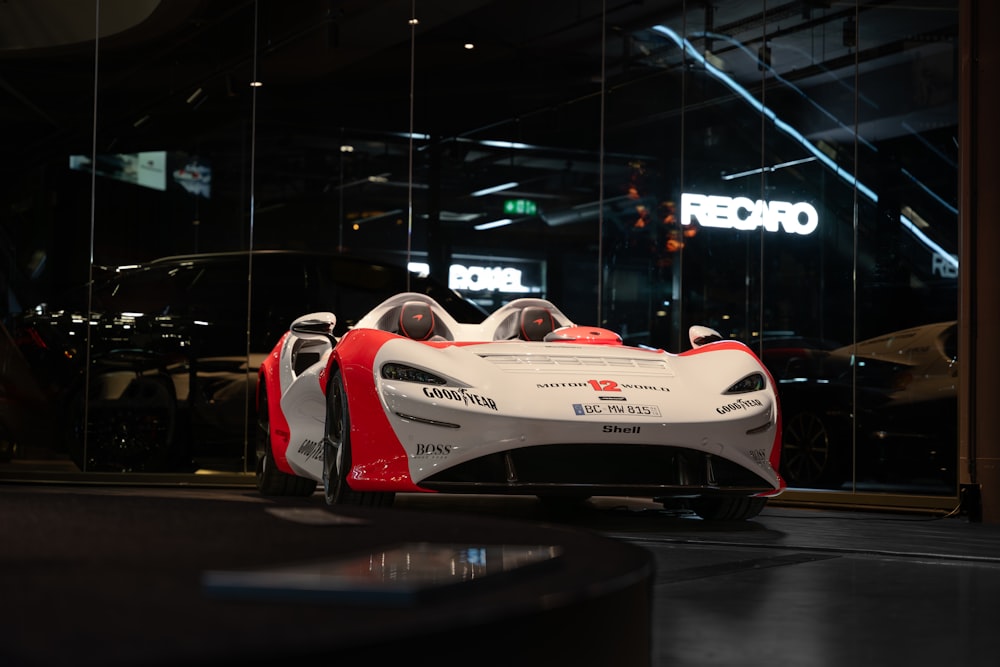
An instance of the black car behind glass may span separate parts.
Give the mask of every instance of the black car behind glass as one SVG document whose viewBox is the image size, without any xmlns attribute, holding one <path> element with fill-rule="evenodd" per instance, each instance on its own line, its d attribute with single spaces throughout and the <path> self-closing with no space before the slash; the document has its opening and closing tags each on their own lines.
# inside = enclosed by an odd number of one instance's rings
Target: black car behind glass
<svg viewBox="0 0 1000 667">
<path fill-rule="evenodd" d="M 909 492 L 953 494 L 957 481 L 958 447 L 957 322 L 943 321 L 903 329 L 848 345 L 792 337 L 771 339 L 763 344 L 762 357 L 778 383 L 783 417 L 782 475 L 790 487 L 844 489 L 886 490 L 905 488 Z"/>
<path fill-rule="evenodd" d="M 486 313 L 445 286 L 392 264 L 335 254 L 264 250 L 164 258 L 133 268 L 123 269 L 95 285 L 90 296 L 90 318 L 84 296 L 62 308 L 25 313 L 12 334 L 47 399 L 48 415 L 37 416 L 58 423 L 57 444 L 85 471 L 192 471 L 200 469 L 245 470 L 248 425 L 254 421 L 252 400 L 258 365 L 297 316 L 318 310 L 336 313 L 338 336 L 375 305 L 392 294 L 407 290 L 431 294 L 460 321 L 479 322 Z"/>
</svg>

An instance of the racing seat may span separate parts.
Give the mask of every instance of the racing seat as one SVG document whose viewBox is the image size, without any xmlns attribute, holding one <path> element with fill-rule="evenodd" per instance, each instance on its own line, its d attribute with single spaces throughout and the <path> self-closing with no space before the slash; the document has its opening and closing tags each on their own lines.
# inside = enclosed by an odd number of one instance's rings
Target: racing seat
<svg viewBox="0 0 1000 667">
<path fill-rule="evenodd" d="M 415 340 L 422 341 L 430 339 L 434 333 L 436 324 L 434 314 L 428 303 L 417 301 L 408 301 L 402 305 L 399 312 L 398 327 L 398 332 L 402 335 Z"/>
<path fill-rule="evenodd" d="M 554 319 L 551 312 L 547 308 L 534 306 L 529 306 L 521 310 L 520 317 L 519 337 L 524 340 L 531 341 L 541 341 L 556 328 Z"/>
</svg>

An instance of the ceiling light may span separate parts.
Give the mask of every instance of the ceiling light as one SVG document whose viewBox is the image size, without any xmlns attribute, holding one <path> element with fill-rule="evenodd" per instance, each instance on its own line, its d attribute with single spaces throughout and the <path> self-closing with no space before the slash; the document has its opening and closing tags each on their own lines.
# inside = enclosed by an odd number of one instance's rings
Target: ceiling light
<svg viewBox="0 0 1000 667">
<path fill-rule="evenodd" d="M 483 217 L 484 213 L 462 213 L 445 210 L 441 210 L 438 215 L 440 220 L 454 222 L 470 222 L 475 219 Z M 427 219 L 430 215 L 424 214 L 420 217 Z"/>
<path fill-rule="evenodd" d="M 808 157 L 804 158 L 785 162 L 766 167 L 759 168 L 730 174 L 724 174 L 721 176 L 722 180 L 727 181 L 752 175 L 760 174 L 766 172 L 774 172 L 780 169 L 791 167 L 810 162 L 815 161 L 816 157 Z"/>
<path fill-rule="evenodd" d="M 250 86 L 253 87 L 262 87 L 263 83 L 260 81 L 255 80 L 255 81 L 250 82 Z"/>
<path fill-rule="evenodd" d="M 394 209 L 386 212 L 376 213 L 369 215 L 362 214 L 362 216 L 355 224 L 355 229 L 358 229 L 358 225 L 361 223 L 367 223 L 397 216 L 403 213 L 403 209 Z"/>
<path fill-rule="evenodd" d="M 931 225 L 909 206 L 904 206 L 901 210 L 902 215 L 908 217 L 919 229 L 928 229 Z"/>
<path fill-rule="evenodd" d="M 517 149 L 528 149 L 533 147 L 531 145 L 519 142 L 502 141 L 492 140 L 484 140 L 478 143 L 483 146 L 487 146 L 500 148 Z"/>
<path fill-rule="evenodd" d="M 468 50 L 472 50 L 476 47 L 475 46 L 474 44 L 470 42 L 466 42 L 463 46 L 464 49 Z"/>
<path fill-rule="evenodd" d="M 421 262 L 416 262 L 410 261 L 407 266 L 409 271 L 418 274 L 419 277 L 426 278 L 430 273 L 429 264 Z"/>
<path fill-rule="evenodd" d="M 512 224 L 513 220 L 508 218 L 504 218 L 506 219 L 501 219 L 490 222 L 484 223 L 474 226 L 474 229 L 479 231 L 493 228 L 500 227 Z"/>
<path fill-rule="evenodd" d="M 472 192 L 470 196 L 477 197 L 482 196 L 514 188 L 518 186 L 519 182 L 509 182 L 502 184 L 486 188 Z"/>
<path fill-rule="evenodd" d="M 709 51 L 705 51 L 704 55 L 707 62 L 708 62 L 718 69 L 721 70 L 725 70 L 725 63 L 723 59 L 715 54 Z"/>
</svg>

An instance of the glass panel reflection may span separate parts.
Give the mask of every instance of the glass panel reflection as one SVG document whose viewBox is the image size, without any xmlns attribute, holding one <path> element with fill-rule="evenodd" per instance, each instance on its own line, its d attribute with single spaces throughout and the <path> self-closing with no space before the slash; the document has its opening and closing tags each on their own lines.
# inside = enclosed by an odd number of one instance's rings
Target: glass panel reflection
<svg viewBox="0 0 1000 667">
<path fill-rule="evenodd" d="M 953 78 L 957 63 L 957 6 L 929 3 L 884 6 L 862 1 L 857 9 L 857 74 L 859 178 L 870 186 L 873 194 L 859 196 L 857 264 L 858 268 L 857 346 L 850 350 L 856 389 L 856 451 L 855 489 L 931 493 L 954 493 L 957 481 L 957 402 L 955 324 L 957 313 L 957 87 Z M 892 53 L 891 57 L 872 57 L 879 52 Z"/>
<path fill-rule="evenodd" d="M 702 324 L 756 346 L 780 385 L 785 425 L 783 473 L 792 487 L 819 490 L 953 494 L 956 482 L 957 160 L 957 2 L 647 2 L 612 6 L 582 1 L 568 10 L 532 2 L 471 2 L 433 8 L 359 3 L 334 11 L 261 0 L 249 3 L 169 3 L 139 23 L 153 32 L 114 32 L 110 5 L 86 5 L 85 34 L 51 52 L 17 53 L 21 67 L 4 69 L 8 122 L 0 223 L 4 335 L 1 339 L 0 467 L 98 471 L 253 472 L 255 370 L 295 317 L 314 310 L 335 311 L 342 331 L 391 292 L 418 288 L 475 320 L 486 311 L 523 295 L 550 298 L 575 321 L 605 325 L 631 343 L 683 351 L 689 325 Z"/>
</svg>

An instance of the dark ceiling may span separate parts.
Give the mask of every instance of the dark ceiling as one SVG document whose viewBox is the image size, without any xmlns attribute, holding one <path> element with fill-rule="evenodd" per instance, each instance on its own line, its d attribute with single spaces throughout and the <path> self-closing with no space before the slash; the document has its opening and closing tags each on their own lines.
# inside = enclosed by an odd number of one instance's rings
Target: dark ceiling
<svg viewBox="0 0 1000 667">
<path fill-rule="evenodd" d="M 434 164 L 447 165 L 434 175 L 451 214 L 476 213 L 476 201 L 459 195 L 516 175 L 530 194 L 554 199 L 547 210 L 565 213 L 595 198 L 597 183 L 625 184 L 638 165 L 679 141 L 724 142 L 736 171 L 759 160 L 760 114 L 749 112 L 706 120 L 706 112 L 718 107 L 719 88 L 682 82 L 681 73 L 691 66 L 678 47 L 649 29 L 664 24 L 693 36 L 692 44 L 755 96 L 781 104 L 810 141 L 835 155 L 841 145 L 852 150 L 856 131 L 871 141 L 889 142 L 917 127 L 926 132 L 953 122 L 952 96 L 931 89 L 919 104 L 871 89 L 855 115 L 852 81 L 863 76 L 881 87 L 920 66 L 930 79 L 955 65 L 955 45 L 932 0 L 847 2 L 738 0 L 709 3 L 693 0 L 276 0 L 101 0 L 101 22 L 95 25 L 93 4 L 59 0 L 9 0 L 0 4 L 0 117 L 6 129 L 4 178 L 14 178 L 32 163 L 64 159 L 67 151 L 110 153 L 184 146 L 211 153 L 217 164 L 246 169 L 250 125 L 255 126 L 256 179 L 261 207 L 359 184 L 381 200 L 374 210 L 403 206 L 412 188 L 425 188 Z M 518 152 L 488 142 L 522 142 L 535 148 Z M 436 140 L 411 145 L 405 136 L 411 130 Z M 758 66 L 766 33 L 770 68 Z M 345 140 L 356 148 L 349 156 L 339 151 Z M 429 160 L 431 150 L 441 150 L 446 160 Z M 94 30 L 102 34 L 95 59 Z"/>
</svg>

